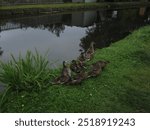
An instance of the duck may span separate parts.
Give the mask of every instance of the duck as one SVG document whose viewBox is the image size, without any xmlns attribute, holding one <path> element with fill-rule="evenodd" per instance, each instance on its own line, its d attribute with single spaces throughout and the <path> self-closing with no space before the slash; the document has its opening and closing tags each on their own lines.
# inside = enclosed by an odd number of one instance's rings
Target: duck
<svg viewBox="0 0 150 130">
<path fill-rule="evenodd" d="M 99 75 L 109 62 L 110 61 L 97 61 L 97 62 L 92 64 L 92 68 L 90 72 L 88 72 L 88 78 L 91 77 L 95 77 Z"/>
<path fill-rule="evenodd" d="M 85 68 L 85 63 L 84 65 L 83 61 L 77 60 L 72 60 L 70 66 L 71 71 L 75 72 L 76 73 L 81 73 L 79 72 Z"/>
<path fill-rule="evenodd" d="M 77 85 L 83 83 L 81 82 L 87 78 L 87 74 L 84 70 L 82 71 L 76 75 L 75 76 L 70 82 L 67 83 L 70 85 Z"/>
<path fill-rule="evenodd" d="M 79 73 L 80 71 L 80 67 L 77 62 L 76 60 L 72 60 L 70 66 L 71 71 L 76 72 L 74 73 Z"/>
<path fill-rule="evenodd" d="M 102 69 L 99 63 L 100 62 L 95 62 L 97 63 L 92 64 L 92 68 L 88 73 L 88 78 L 92 77 L 96 77 L 97 76 L 101 73 Z"/>
<path fill-rule="evenodd" d="M 53 83 L 51 84 L 64 84 L 70 81 L 71 79 L 71 73 L 70 66 L 65 64 L 67 63 L 64 61 L 63 62 L 63 68 L 60 76 L 54 79 Z"/>
<path fill-rule="evenodd" d="M 109 62 L 110 64 L 110 61 L 100 61 L 102 60 L 98 61 L 98 62 L 100 65 L 103 70 Z"/>
<path fill-rule="evenodd" d="M 67 76 L 71 77 L 71 73 L 70 66 L 68 63 L 66 66 L 66 61 L 63 61 L 63 68 L 61 74 L 61 75 L 66 76 Z"/>
<path fill-rule="evenodd" d="M 0 48 L 0 57 L 3 53 L 3 51 L 1 47 Z"/>
<path fill-rule="evenodd" d="M 81 52 L 78 58 L 76 59 L 83 62 L 85 61 L 85 52 L 81 51 Z"/>
<path fill-rule="evenodd" d="M 84 50 L 82 50 L 80 55 L 77 59 L 79 66 L 83 69 L 84 69 L 86 68 L 85 61 L 86 63 L 85 52 L 82 51 Z"/>
<path fill-rule="evenodd" d="M 91 42 L 90 46 L 86 52 L 85 53 L 85 59 L 88 61 L 92 59 L 95 51 L 94 48 L 94 46 L 95 42 Z"/>
</svg>

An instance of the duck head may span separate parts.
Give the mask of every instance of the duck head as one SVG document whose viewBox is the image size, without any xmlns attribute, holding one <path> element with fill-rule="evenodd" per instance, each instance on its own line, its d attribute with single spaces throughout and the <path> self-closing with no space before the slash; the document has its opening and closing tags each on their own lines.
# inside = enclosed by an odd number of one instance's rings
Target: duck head
<svg viewBox="0 0 150 130">
<path fill-rule="evenodd" d="M 76 60 L 72 60 L 71 63 L 74 64 L 76 63 Z"/>
<path fill-rule="evenodd" d="M 96 44 L 93 40 L 90 45 L 93 46 Z"/>
<path fill-rule="evenodd" d="M 69 64 L 65 61 L 63 61 L 63 67 L 69 67 Z"/>
<path fill-rule="evenodd" d="M 63 67 L 66 67 L 66 61 L 63 61 Z"/>
</svg>

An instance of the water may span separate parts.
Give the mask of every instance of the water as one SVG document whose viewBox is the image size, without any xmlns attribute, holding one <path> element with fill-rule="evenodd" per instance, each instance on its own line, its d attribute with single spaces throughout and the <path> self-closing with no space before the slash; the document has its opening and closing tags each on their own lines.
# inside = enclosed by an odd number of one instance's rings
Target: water
<svg viewBox="0 0 150 130">
<path fill-rule="evenodd" d="M 48 50 L 48 60 L 52 63 L 51 67 L 54 68 L 58 67 L 64 61 L 70 61 L 77 58 L 80 53 L 80 49 L 86 50 L 91 42 L 94 41 L 96 42 L 96 48 L 101 48 L 109 46 L 111 43 L 119 40 L 131 33 L 134 30 L 142 26 L 146 25 L 150 23 L 150 12 L 149 8 L 143 7 L 139 8 L 130 9 L 110 10 L 100 10 L 92 11 L 76 12 L 64 14 L 59 14 L 51 15 L 49 14 L 38 16 L 16 18 L 12 18 L 2 19 L 0 22 L 0 60 L 7 62 L 10 58 L 10 54 L 13 54 L 16 58 L 20 54 L 25 57 L 27 50 L 32 50 L 30 51 L 35 52 L 35 47 L 39 52 L 40 54 L 44 55 Z"/>
<path fill-rule="evenodd" d="M 7 61 L 10 57 L 10 53 L 11 53 L 16 57 L 18 57 L 19 53 L 23 56 L 25 55 L 27 50 L 35 51 L 35 47 L 41 54 L 45 54 L 46 51 L 49 50 L 48 60 L 53 63 L 52 67 L 55 67 L 62 63 L 63 59 L 69 61 L 76 58 L 79 54 L 79 49 L 81 49 L 82 48 L 78 45 L 80 44 L 80 39 L 86 35 L 86 33 L 87 27 L 93 25 L 96 19 L 96 13 L 94 10 L 93 12 L 87 11 L 87 12 L 59 15 L 46 15 L 31 17 L 11 19 L 2 21 L 1 26 L 1 33 L 0 44 L 1 50 L 3 50 L 1 57 L 2 60 Z M 86 19 L 90 14 L 91 19 Z"/>
</svg>

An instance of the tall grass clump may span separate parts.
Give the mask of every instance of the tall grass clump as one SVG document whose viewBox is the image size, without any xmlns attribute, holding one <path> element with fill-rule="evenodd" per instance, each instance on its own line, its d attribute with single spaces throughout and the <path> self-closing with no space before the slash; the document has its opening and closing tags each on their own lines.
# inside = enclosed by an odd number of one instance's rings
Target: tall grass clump
<svg viewBox="0 0 150 130">
<path fill-rule="evenodd" d="M 35 54 L 33 54 L 29 51 L 28 51 L 25 58 L 22 58 L 20 55 L 18 59 L 15 59 L 13 55 L 11 55 L 12 59 L 6 63 L 0 62 L 0 82 L 1 82 L 12 89 L 17 91 L 21 91 L 23 90 L 28 91 L 35 90 L 39 90 L 45 87 L 49 84 L 50 77 L 51 75 L 50 70 L 48 67 L 48 60 L 46 60 L 46 58 L 38 54 L 37 50 Z"/>
</svg>

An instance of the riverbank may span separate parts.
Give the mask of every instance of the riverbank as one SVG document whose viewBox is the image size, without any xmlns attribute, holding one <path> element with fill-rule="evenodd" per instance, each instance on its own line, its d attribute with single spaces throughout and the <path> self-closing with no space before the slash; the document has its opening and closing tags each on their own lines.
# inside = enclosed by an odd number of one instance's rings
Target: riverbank
<svg viewBox="0 0 150 130">
<path fill-rule="evenodd" d="M 56 13 L 72 11 L 87 10 L 93 10 L 104 8 L 118 8 L 131 8 L 145 6 L 149 6 L 150 4 L 150 2 L 142 3 L 144 2 L 113 2 L 111 3 L 103 2 L 101 3 L 71 3 L 59 4 L 55 4 L 33 5 L 24 5 L 6 6 L 1 6 L 0 9 L 0 17 L 14 16 L 21 15 L 35 15 L 43 13 Z"/>
<path fill-rule="evenodd" d="M 112 44 L 110 47 L 98 50 L 96 50 L 95 56 L 92 62 L 100 60 L 106 60 L 110 61 L 110 62 L 101 75 L 96 78 L 89 79 L 85 81 L 80 85 L 73 86 L 55 85 L 49 85 L 48 88 L 45 88 L 40 91 L 36 92 L 35 91 L 29 92 L 25 91 L 17 92 L 13 91 L 6 95 L 1 111 L 4 112 L 150 112 L 150 83 L 149 79 L 150 75 L 150 42 L 150 26 L 146 26 L 136 31 L 132 34 L 128 36 L 124 39 Z M 55 71 L 55 75 L 59 73 Z"/>
<path fill-rule="evenodd" d="M 36 15 L 46 13 L 58 13 L 72 11 L 86 10 L 97 9 L 103 7 L 107 7 L 107 5 L 105 4 L 89 3 L 68 3 L 64 4 L 52 4 L 36 5 L 24 5 L 8 6 L 0 7 L 0 13 L 1 11 L 0 16 L 2 17 L 6 16 L 10 16 L 27 15 Z"/>
</svg>

